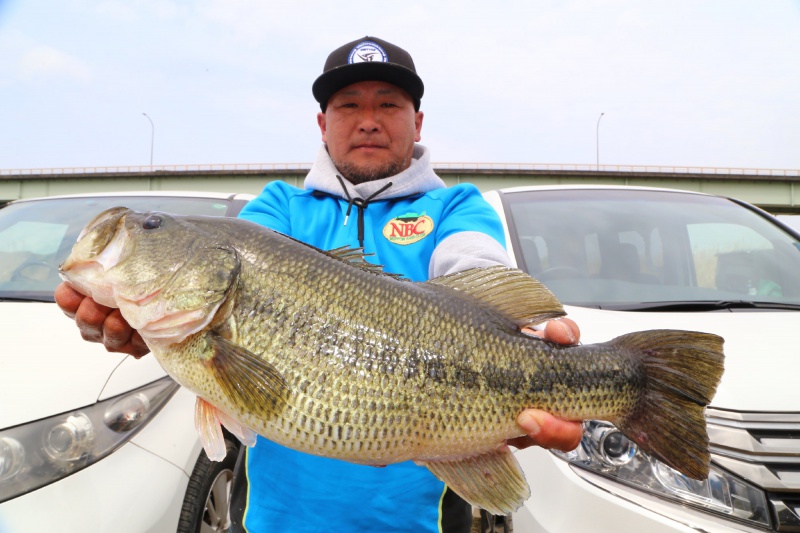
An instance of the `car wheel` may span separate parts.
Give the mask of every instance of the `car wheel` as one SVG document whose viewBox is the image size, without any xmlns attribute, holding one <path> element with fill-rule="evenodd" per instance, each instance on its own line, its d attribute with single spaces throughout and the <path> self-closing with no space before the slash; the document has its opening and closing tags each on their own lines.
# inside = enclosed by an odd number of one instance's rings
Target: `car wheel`
<svg viewBox="0 0 800 533">
<path fill-rule="evenodd" d="M 230 499 L 233 473 L 238 454 L 238 442 L 226 434 L 225 438 L 226 448 L 226 457 L 219 462 L 209 460 L 205 451 L 201 451 L 190 478 L 182 507 L 180 519 L 177 530 L 178 533 L 198 533 L 227 532 L 230 528 Z"/>
<path fill-rule="evenodd" d="M 503 516 L 496 516 L 482 509 L 480 511 L 480 526 L 478 530 L 481 533 L 513 533 L 512 517 L 511 515 Z"/>
</svg>

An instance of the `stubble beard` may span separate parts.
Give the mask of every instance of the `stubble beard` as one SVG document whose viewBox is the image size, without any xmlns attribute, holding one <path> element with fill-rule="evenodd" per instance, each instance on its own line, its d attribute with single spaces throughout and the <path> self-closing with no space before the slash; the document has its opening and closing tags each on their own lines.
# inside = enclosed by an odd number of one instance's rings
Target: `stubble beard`
<svg viewBox="0 0 800 533">
<path fill-rule="evenodd" d="M 346 161 L 341 162 L 334 160 L 332 161 L 344 178 L 353 184 L 357 184 L 374 181 L 393 176 L 401 172 L 410 166 L 411 158 L 392 161 L 382 164 L 359 165 Z"/>
</svg>

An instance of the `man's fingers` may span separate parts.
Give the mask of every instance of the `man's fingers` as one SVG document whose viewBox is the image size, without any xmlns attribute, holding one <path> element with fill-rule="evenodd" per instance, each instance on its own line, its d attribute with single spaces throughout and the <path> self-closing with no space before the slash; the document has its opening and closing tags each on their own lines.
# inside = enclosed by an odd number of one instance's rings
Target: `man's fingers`
<svg viewBox="0 0 800 533">
<path fill-rule="evenodd" d="M 103 342 L 107 350 L 113 352 L 123 352 L 138 358 L 148 353 L 149 349 L 138 332 L 132 328 L 122 316 L 118 309 L 113 309 L 110 314 L 106 317 L 103 327 Z"/>
<path fill-rule="evenodd" d="M 577 422 L 565 421 L 557 418 L 545 412 L 536 410 L 526 410 L 521 413 L 517 419 L 518 424 L 529 436 L 511 440 L 508 442 L 518 448 L 522 448 L 532 445 L 536 445 L 546 448 L 554 448 L 565 452 L 575 449 L 579 444 L 583 433 L 581 424 Z"/>
<path fill-rule="evenodd" d="M 133 330 L 127 322 L 123 318 L 118 309 L 113 309 L 105 318 L 102 329 L 103 341 L 109 351 L 117 351 L 130 342 Z"/>
<path fill-rule="evenodd" d="M 564 345 L 573 345 L 578 343 L 580 339 L 580 331 L 577 324 L 572 320 L 568 318 L 561 318 L 563 319 L 551 320 L 546 324 L 545 329 L 544 338 L 553 342 Z"/>
<path fill-rule="evenodd" d="M 81 303 L 86 297 L 65 283 L 62 283 L 57 286 L 54 292 L 54 297 L 57 304 L 68 317 L 74 318 Z"/>
<path fill-rule="evenodd" d="M 130 343 L 130 350 L 124 350 L 128 353 L 132 355 L 137 359 L 147 354 L 150 350 L 140 335 L 137 330 L 133 330 Z"/>
<path fill-rule="evenodd" d="M 55 289 L 54 296 L 56 302 L 66 315 L 74 318 L 83 339 L 89 341 L 103 344 L 107 351 L 124 353 L 132 355 L 137 358 L 149 353 L 149 349 L 137 331 L 132 328 L 122 316 L 118 309 L 113 309 L 97 303 L 91 298 L 82 295 L 63 282 Z"/>
</svg>

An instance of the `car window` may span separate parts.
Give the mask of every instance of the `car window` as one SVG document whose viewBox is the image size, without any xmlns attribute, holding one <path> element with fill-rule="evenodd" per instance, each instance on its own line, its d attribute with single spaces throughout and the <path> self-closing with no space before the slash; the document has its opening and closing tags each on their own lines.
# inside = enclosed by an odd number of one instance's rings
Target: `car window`
<svg viewBox="0 0 800 533">
<path fill-rule="evenodd" d="M 552 289 L 563 303 L 623 309 L 647 302 L 698 302 L 715 301 L 800 303 L 800 243 L 771 219 L 726 198 L 663 191 L 570 189 L 566 190 L 509 192 L 503 195 L 513 247 L 520 266 Z"/>
<path fill-rule="evenodd" d="M 54 289 L 60 282 L 58 267 L 68 254 L 85 224 L 103 210 L 121 205 L 138 210 L 162 211 L 190 215 L 227 215 L 231 204 L 229 200 L 198 197 L 94 197 L 59 199 L 46 199 L 8 204 L 0 208 L 0 299 L 25 299 L 51 301 Z"/>
</svg>

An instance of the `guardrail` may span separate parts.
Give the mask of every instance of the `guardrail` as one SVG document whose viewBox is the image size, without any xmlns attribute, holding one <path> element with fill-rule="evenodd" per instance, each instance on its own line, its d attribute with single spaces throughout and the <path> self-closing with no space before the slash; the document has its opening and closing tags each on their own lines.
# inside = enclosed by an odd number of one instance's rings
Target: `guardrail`
<svg viewBox="0 0 800 533">
<path fill-rule="evenodd" d="M 469 171 L 476 170 L 538 171 L 611 172 L 724 175 L 747 176 L 800 177 L 800 169 L 769 169 L 717 167 L 632 165 L 556 164 L 521 163 L 439 162 L 432 165 L 437 170 Z M 240 164 L 207 164 L 124 166 L 45 168 L 31 169 L 0 169 L 0 176 L 46 176 L 100 174 L 174 172 L 253 171 L 308 171 L 311 167 L 311 163 L 244 163 Z"/>
<path fill-rule="evenodd" d="M 505 163 L 433 163 L 434 168 L 452 170 L 500 170 L 523 171 L 529 170 L 542 171 L 611 172 L 652 173 L 679 174 L 703 174 L 755 176 L 778 176 L 785 177 L 800 176 L 800 169 L 769 169 L 747 168 L 713 167 L 683 166 L 624 165 L 568 164 Z"/>
<path fill-rule="evenodd" d="M 252 171 L 269 170 L 277 171 L 284 170 L 309 170 L 312 163 L 264 163 L 242 164 L 206 164 L 123 166 L 79 167 L 20 169 L 0 169 L 0 176 L 37 176 L 60 175 L 91 174 L 137 173 L 166 172 Z"/>
</svg>

